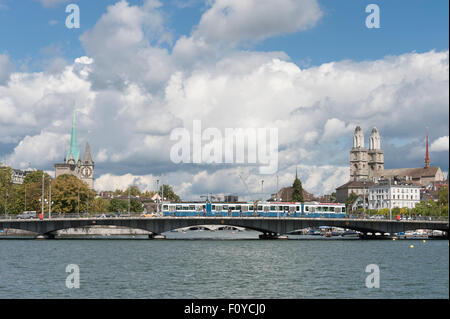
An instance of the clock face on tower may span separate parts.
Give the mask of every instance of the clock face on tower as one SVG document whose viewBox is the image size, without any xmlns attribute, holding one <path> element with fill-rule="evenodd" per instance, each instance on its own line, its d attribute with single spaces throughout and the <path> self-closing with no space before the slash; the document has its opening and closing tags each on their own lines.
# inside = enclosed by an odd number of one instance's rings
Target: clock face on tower
<svg viewBox="0 0 450 319">
<path fill-rule="evenodd" d="M 81 172 L 82 176 L 86 178 L 91 177 L 92 173 L 92 169 L 89 167 L 83 167 L 81 170 Z"/>
</svg>

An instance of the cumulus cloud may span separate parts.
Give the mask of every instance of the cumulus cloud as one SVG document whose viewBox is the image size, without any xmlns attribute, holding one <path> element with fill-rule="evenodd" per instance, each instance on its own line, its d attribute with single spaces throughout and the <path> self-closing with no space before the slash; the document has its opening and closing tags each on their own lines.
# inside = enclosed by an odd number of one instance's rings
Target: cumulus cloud
<svg viewBox="0 0 450 319">
<path fill-rule="evenodd" d="M 449 136 L 442 136 L 433 142 L 430 147 L 430 151 L 436 152 L 449 151 Z"/>
<path fill-rule="evenodd" d="M 172 63 L 167 50 L 158 46 L 158 39 L 166 39 L 170 38 L 169 32 L 164 28 L 164 21 L 159 10 L 161 3 L 154 0 L 147 0 L 142 7 L 129 5 L 126 1 L 122 0 L 113 5 L 108 6 L 107 10 L 92 29 L 85 32 L 80 39 L 89 57 L 93 58 L 97 62 L 92 66 L 94 70 L 91 74 L 91 79 L 97 88 L 121 88 L 131 81 L 152 88 L 160 89 L 172 71 Z M 156 43 L 152 43 L 150 39 L 156 39 Z"/>
<path fill-rule="evenodd" d="M 72 62 L 56 63 L 40 73 L 16 72 L 0 67 L 0 143 L 18 143 L 13 150 L 0 157 L 18 168 L 37 159 L 36 165 L 50 169 L 54 162 L 62 160 L 70 131 L 72 109 L 77 109 L 80 149 L 89 140 L 96 165 L 96 189 L 126 188 L 130 184 L 139 185 L 142 189 L 154 190 L 156 178 L 172 185 L 183 198 L 196 199 L 207 192 L 248 194 L 238 175 L 244 173 L 251 192 L 257 196 L 264 178 L 264 192 L 268 195 L 275 192 L 278 174 L 280 187 L 292 184 L 296 165 L 306 190 L 318 194 L 329 193 L 349 179 L 348 162 L 355 122 L 367 130 L 376 125 L 382 137 L 382 145 L 389 145 L 389 153 L 398 153 L 404 150 L 389 143 L 393 137 L 420 141 L 424 139 L 416 127 L 432 125 L 435 136 L 444 136 L 431 144 L 432 151 L 448 150 L 448 59 L 449 51 L 401 54 L 373 61 L 336 61 L 312 67 L 302 67 L 292 62 L 285 52 L 257 52 L 224 45 L 226 41 L 241 44 L 252 39 L 259 40 L 283 33 L 300 31 L 313 26 L 320 20 L 321 12 L 316 1 L 281 1 L 274 8 L 270 2 L 219 0 L 212 3 L 191 35 L 179 37 L 170 51 L 162 46 L 162 42 L 171 43 L 171 35 L 165 25 L 159 1 L 146 1 L 139 7 L 122 0 L 110 6 L 91 30 L 86 31 L 80 38 L 87 54 Z M 174 128 L 185 128 L 192 133 L 193 121 L 200 120 L 203 128 L 215 128 L 223 134 L 226 128 L 278 128 L 279 171 L 272 175 L 260 175 L 256 166 L 231 164 L 174 164 L 169 157 L 174 142 L 169 139 Z M 414 167 L 422 164 L 423 159 L 414 152 L 403 165 Z M 261 8 L 272 9 L 273 15 L 262 15 Z M 0 66 L 11 62 L 0 54 Z M 385 151 L 385 159 L 394 157 Z M 216 25 L 211 25 L 214 17 L 218 19 Z"/>
<path fill-rule="evenodd" d="M 246 1 L 234 0 L 216 0 L 208 10 L 203 14 L 194 34 L 195 37 L 203 38 L 210 42 L 236 43 L 248 41 L 257 41 L 280 34 L 301 31 L 313 27 L 323 15 L 316 0 L 306 0 L 302 1 L 290 0 L 271 1 L 269 0 L 250 0 Z"/>
</svg>

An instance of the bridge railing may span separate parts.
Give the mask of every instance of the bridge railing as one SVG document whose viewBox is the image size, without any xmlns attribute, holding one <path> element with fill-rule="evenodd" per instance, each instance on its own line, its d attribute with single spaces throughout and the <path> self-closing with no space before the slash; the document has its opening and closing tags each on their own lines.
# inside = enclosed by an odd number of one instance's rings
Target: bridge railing
<svg viewBox="0 0 450 319">
<path fill-rule="evenodd" d="M 66 214 L 52 213 L 50 218 L 48 213 L 45 213 L 43 217 L 45 219 L 51 218 L 54 219 L 65 218 L 69 219 L 80 218 L 125 218 L 129 217 L 136 218 L 143 217 L 146 215 L 143 213 L 121 213 L 120 214 L 114 213 L 78 213 Z M 404 216 L 400 221 L 449 221 L 448 216 Z M 376 220 L 389 220 L 389 216 L 386 217 L 382 215 L 363 215 L 349 214 L 344 217 L 347 219 Z M 9 214 L 0 214 L 0 219 L 6 220 L 11 219 L 17 219 L 19 215 Z M 303 217 L 301 216 L 291 216 L 285 218 L 299 217 Z M 392 216 L 392 220 L 397 220 L 396 216 Z M 196 217 L 203 217 L 203 214 L 198 214 L 200 215 Z M 258 217 L 256 216 L 248 216 L 251 217 Z M 40 216 L 37 214 L 37 218 Z"/>
</svg>

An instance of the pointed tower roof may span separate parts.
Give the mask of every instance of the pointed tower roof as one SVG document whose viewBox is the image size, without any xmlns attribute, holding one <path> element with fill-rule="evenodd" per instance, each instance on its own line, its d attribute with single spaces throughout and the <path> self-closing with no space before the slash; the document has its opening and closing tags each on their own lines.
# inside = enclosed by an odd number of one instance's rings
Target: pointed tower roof
<svg viewBox="0 0 450 319">
<path fill-rule="evenodd" d="M 88 164 L 93 164 L 93 162 L 90 149 L 89 143 L 86 143 L 85 151 L 83 159 L 83 163 Z"/>
<path fill-rule="evenodd" d="M 76 124 L 76 112 L 74 109 L 73 113 L 72 130 L 71 135 L 71 139 L 70 148 L 67 154 L 66 159 L 68 160 L 72 157 L 76 163 L 79 160 L 80 156 L 77 139 Z"/>
</svg>

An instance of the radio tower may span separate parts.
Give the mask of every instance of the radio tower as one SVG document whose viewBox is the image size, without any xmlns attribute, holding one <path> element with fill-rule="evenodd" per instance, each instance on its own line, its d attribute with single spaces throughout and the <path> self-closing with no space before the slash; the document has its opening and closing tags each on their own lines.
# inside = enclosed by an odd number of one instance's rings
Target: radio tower
<svg viewBox="0 0 450 319">
<path fill-rule="evenodd" d="M 428 146 L 428 129 L 427 127 L 426 143 L 426 154 L 424 162 L 425 163 L 425 167 L 424 167 L 425 169 L 430 167 L 430 162 Z"/>
</svg>

